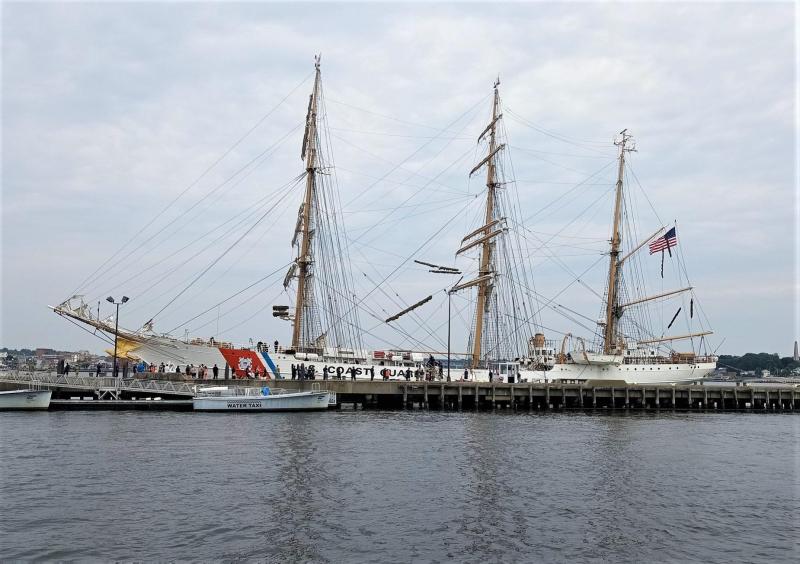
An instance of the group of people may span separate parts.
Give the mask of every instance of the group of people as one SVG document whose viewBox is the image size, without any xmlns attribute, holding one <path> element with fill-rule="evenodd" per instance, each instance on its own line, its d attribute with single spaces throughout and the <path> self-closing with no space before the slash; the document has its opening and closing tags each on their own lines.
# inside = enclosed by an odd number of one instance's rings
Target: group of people
<svg viewBox="0 0 800 564">
<path fill-rule="evenodd" d="M 249 366 L 244 369 L 243 374 L 240 378 L 251 379 L 270 379 L 266 369 L 262 371 L 257 368 L 254 370 L 252 372 Z M 234 377 L 240 377 L 235 372 L 234 373 Z M 279 368 L 276 367 L 276 370 L 279 371 Z"/>
<path fill-rule="evenodd" d="M 379 377 L 386 382 L 393 376 L 398 376 L 408 381 L 414 380 L 419 381 L 452 381 L 449 372 L 445 375 L 443 364 L 431 356 L 425 364 L 414 367 L 398 367 L 390 368 L 384 366 L 377 370 Z M 141 362 L 133 365 L 133 373 L 184 374 L 186 378 L 197 379 L 218 379 L 220 375 L 220 368 L 215 364 L 210 368 L 204 364 L 197 365 L 187 364 L 183 368 L 179 365 L 163 362 L 159 364 Z M 228 379 L 232 371 L 233 378 L 260 379 L 269 379 L 269 375 L 266 370 L 261 370 L 257 367 L 253 370 L 248 366 L 243 370 L 238 372 L 230 368 L 226 362 L 223 378 Z M 319 377 L 314 365 L 300 364 L 291 364 L 291 380 L 314 380 Z M 63 361 L 63 367 L 59 367 L 63 375 L 69 375 L 71 368 L 69 363 Z M 470 375 L 469 368 L 464 368 L 463 376 L 459 381 L 470 381 Z M 493 382 L 498 375 L 494 370 L 490 369 L 488 374 L 489 382 Z M 258 342 L 258 350 L 268 350 L 269 344 Z M 377 372 L 373 369 L 370 373 L 370 380 L 374 381 Z M 96 375 L 100 376 L 102 364 L 98 363 Z M 320 379 L 327 380 L 328 374 L 326 369 Z M 123 362 L 123 371 L 127 374 L 127 362 Z M 351 378 L 355 380 L 356 371 L 351 371 Z M 277 341 L 274 342 L 275 350 L 279 350 Z M 276 366 L 276 370 L 279 375 L 281 370 Z M 331 376 L 336 379 L 341 376 Z"/>
<path fill-rule="evenodd" d="M 302 363 L 298 365 L 292 364 L 291 367 L 291 380 L 316 380 L 316 368 L 312 365 L 306 366 Z M 323 373 L 323 379 L 327 379 L 327 373 Z"/>
<path fill-rule="evenodd" d="M 254 370 L 248 367 L 238 372 L 230 368 L 226 362 L 223 370 L 215 363 L 211 368 L 204 364 L 195 365 L 192 363 L 184 365 L 163 362 L 159 364 L 141 362 L 132 364 L 133 375 L 150 373 L 155 374 L 169 374 L 182 375 L 187 379 L 227 379 L 231 377 L 236 378 L 259 379 L 268 379 L 269 375 L 266 370 L 260 370 L 257 366 Z M 128 363 L 123 361 L 121 369 L 118 365 L 118 373 L 126 377 L 128 370 Z M 96 374 L 98 378 L 104 370 L 103 365 L 99 362 L 96 366 Z M 60 370 L 62 374 L 69 375 L 70 368 L 67 362 Z M 313 380 L 313 366 L 310 371 L 304 370 L 305 378 L 310 373 Z"/>
<path fill-rule="evenodd" d="M 220 368 L 215 364 L 210 368 L 204 364 L 200 364 L 196 366 L 193 364 L 186 364 L 183 368 L 179 365 L 172 363 L 161 363 L 157 365 L 153 363 L 148 364 L 143 361 L 133 365 L 133 374 L 142 373 L 175 374 L 182 374 L 193 379 L 207 379 L 210 374 L 212 379 L 218 379 Z M 226 364 L 226 378 L 228 369 Z"/>
<path fill-rule="evenodd" d="M 185 366 L 184 371 L 185 376 L 190 377 L 193 379 L 206 379 L 208 375 L 209 369 L 204 363 L 196 367 L 193 363 Z M 215 363 L 211 370 L 213 379 L 218 379 L 219 370 L 218 366 Z M 180 367 L 176 367 L 176 373 L 180 373 Z"/>
<path fill-rule="evenodd" d="M 270 348 L 269 343 L 259 341 L 256 345 L 256 350 L 259 352 L 269 352 Z M 274 347 L 273 352 L 278 354 L 279 350 L 279 343 L 276 339 L 274 342 Z"/>
<path fill-rule="evenodd" d="M 411 381 L 412 377 L 417 381 L 433 381 L 437 379 L 443 379 L 443 368 L 440 363 L 437 365 L 430 365 L 426 367 L 419 366 L 413 370 L 408 366 L 404 371 L 401 367 L 395 373 L 396 375 L 405 378 L 406 381 Z M 381 376 L 384 381 L 388 381 L 392 375 L 392 371 L 388 368 L 384 368 L 379 371 Z M 375 379 L 373 374 L 371 380 Z"/>
</svg>

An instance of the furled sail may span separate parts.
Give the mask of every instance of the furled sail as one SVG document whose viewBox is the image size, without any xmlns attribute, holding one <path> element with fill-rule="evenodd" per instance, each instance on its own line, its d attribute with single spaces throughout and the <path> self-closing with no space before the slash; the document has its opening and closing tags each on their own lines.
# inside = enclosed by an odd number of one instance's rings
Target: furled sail
<svg viewBox="0 0 800 564">
<path fill-rule="evenodd" d="M 302 227 L 303 219 L 304 203 L 301 203 L 299 210 L 293 237 L 291 245 L 293 248 L 297 243 L 298 238 L 302 233 Z"/>
</svg>

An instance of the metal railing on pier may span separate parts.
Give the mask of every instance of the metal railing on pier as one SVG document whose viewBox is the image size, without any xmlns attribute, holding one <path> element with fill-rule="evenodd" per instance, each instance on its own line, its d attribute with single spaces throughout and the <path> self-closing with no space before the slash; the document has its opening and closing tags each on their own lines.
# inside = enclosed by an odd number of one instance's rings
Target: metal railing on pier
<svg viewBox="0 0 800 564">
<path fill-rule="evenodd" d="M 147 380 L 128 378 L 77 376 L 70 376 L 47 373 L 6 372 L 0 374 L 0 382 L 30 386 L 38 385 L 43 388 L 56 389 L 60 388 L 80 390 L 110 392 L 117 394 L 121 392 L 144 392 L 186 396 L 193 396 L 195 392 L 195 386 L 189 383 L 166 380 Z"/>
</svg>

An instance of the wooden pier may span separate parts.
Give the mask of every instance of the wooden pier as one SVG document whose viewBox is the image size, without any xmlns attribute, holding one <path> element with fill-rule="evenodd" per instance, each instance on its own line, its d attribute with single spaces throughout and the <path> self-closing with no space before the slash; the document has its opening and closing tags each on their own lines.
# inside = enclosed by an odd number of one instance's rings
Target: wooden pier
<svg viewBox="0 0 800 564">
<path fill-rule="evenodd" d="M 721 385 L 714 383 L 675 385 L 639 385 L 602 381 L 578 383 L 517 383 L 513 384 L 481 382 L 326 380 L 201 380 L 96 378 L 25 373 L 1 373 L 0 389 L 24 388 L 32 385 L 53 390 L 54 406 L 63 409 L 100 408 L 100 401 L 106 409 L 158 409 L 186 409 L 196 387 L 213 385 L 275 387 L 297 390 L 327 389 L 337 394 L 337 407 L 404 409 L 545 411 L 550 410 L 656 410 L 661 409 L 771 411 L 800 411 L 800 384 L 754 384 Z"/>
<path fill-rule="evenodd" d="M 677 385 L 636 385 L 623 383 L 591 382 L 576 384 L 548 383 L 518 383 L 514 384 L 479 382 L 401 381 L 396 382 L 318 381 L 285 381 L 285 386 L 305 390 L 316 384 L 336 392 L 338 403 L 365 407 L 421 409 L 474 410 L 506 409 L 511 410 L 621 409 L 665 409 L 772 410 L 800 410 L 800 385 L 752 385 L 726 386 L 695 384 Z"/>
</svg>

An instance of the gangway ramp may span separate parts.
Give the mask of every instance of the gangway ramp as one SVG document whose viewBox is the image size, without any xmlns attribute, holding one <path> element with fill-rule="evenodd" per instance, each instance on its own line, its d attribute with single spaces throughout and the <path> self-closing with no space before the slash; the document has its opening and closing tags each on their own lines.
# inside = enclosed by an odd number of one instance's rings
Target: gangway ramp
<svg viewBox="0 0 800 564">
<path fill-rule="evenodd" d="M 60 390 L 89 391 L 96 393 L 99 399 L 118 399 L 121 393 L 168 395 L 188 398 L 195 395 L 195 384 L 166 380 L 81 376 L 19 372 L 0 373 L 0 383 L 9 384 L 25 387 L 36 387 L 50 389 L 56 391 Z"/>
</svg>

